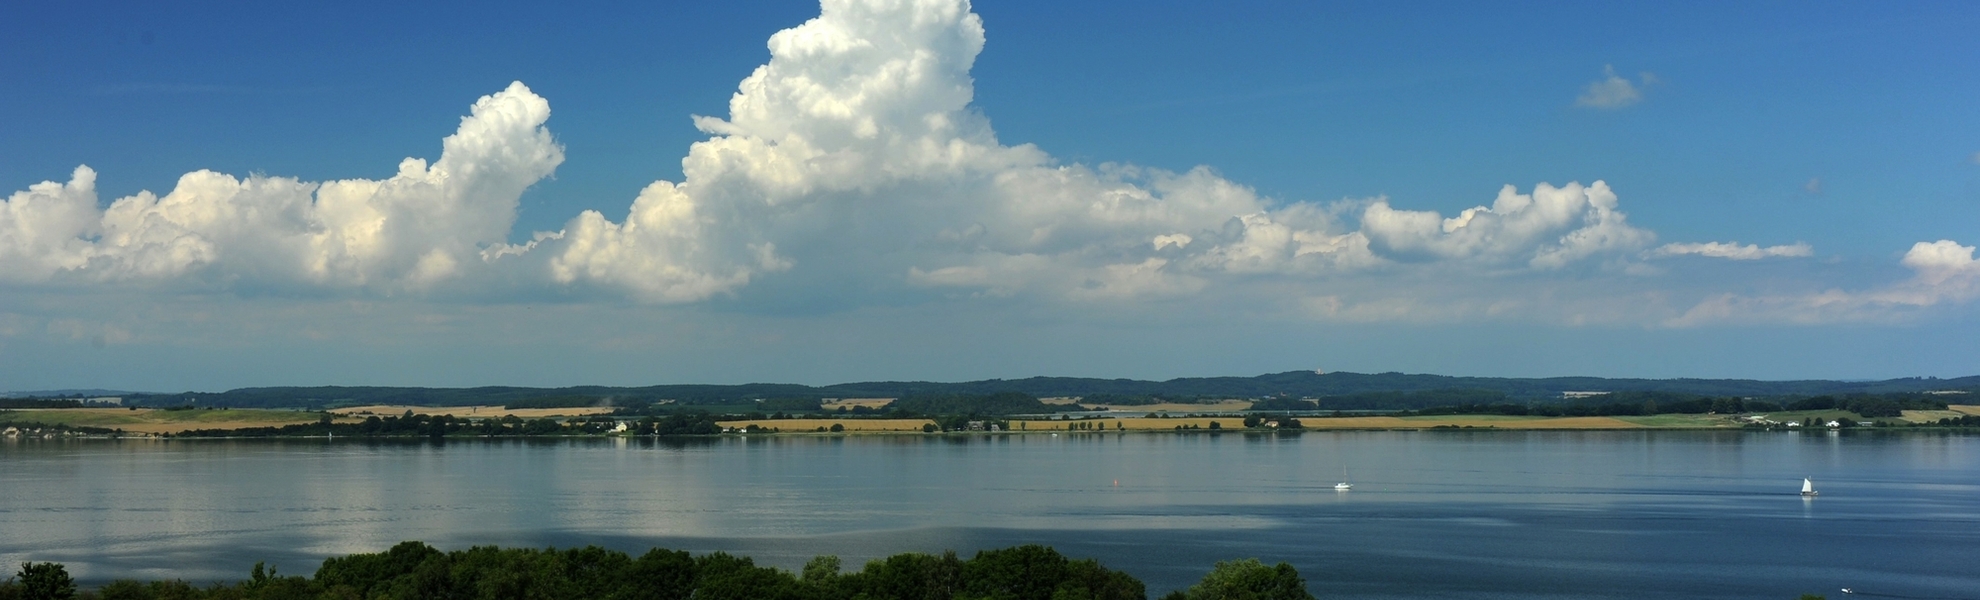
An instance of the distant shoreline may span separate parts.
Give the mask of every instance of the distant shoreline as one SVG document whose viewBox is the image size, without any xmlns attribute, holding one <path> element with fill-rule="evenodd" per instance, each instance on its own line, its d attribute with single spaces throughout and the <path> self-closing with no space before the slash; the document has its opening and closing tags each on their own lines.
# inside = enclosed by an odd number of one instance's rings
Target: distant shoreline
<svg viewBox="0 0 1980 600">
<path fill-rule="evenodd" d="M 652 417 L 614 417 L 597 408 L 503 410 L 499 407 L 443 407 L 418 410 L 395 407 L 366 407 L 332 412 L 250 409 L 208 409 L 182 410 L 87 408 L 0 410 L 0 436 L 228 438 L 269 437 L 472 438 L 647 437 L 654 432 L 611 430 L 614 424 L 635 424 Z M 1297 416 L 1252 414 L 1258 426 L 1245 427 L 1247 417 L 1223 413 L 1191 413 L 1174 416 L 1140 414 L 1138 410 L 1119 415 L 1093 414 L 1037 418 L 985 417 L 973 422 L 960 417 L 920 418 L 851 417 L 796 415 L 786 418 L 700 417 L 707 428 L 696 435 L 885 435 L 1089 433 L 1255 433 L 1281 431 L 1442 431 L 1446 430 L 1565 431 L 1681 431 L 1757 429 L 1751 415 L 1663 414 L 1644 416 L 1523 416 L 1486 414 Z M 1819 423 L 1806 430 L 1831 430 L 1821 423 L 1838 419 L 1850 422 L 1848 427 L 1888 431 L 1943 429 L 1937 419 L 1980 416 L 1980 406 L 1955 405 L 1944 411 L 1909 411 L 1903 417 L 1870 419 L 1829 411 L 1774 415 L 1768 427 L 1783 429 L 1791 418 Z M 473 428 L 497 418 L 520 423 L 524 413 L 533 421 L 549 421 L 536 430 L 481 431 Z M 379 411 L 400 410 L 382 417 L 384 422 L 420 423 L 419 428 L 363 432 L 323 431 L 380 422 Z M 425 424 L 448 421 L 443 433 L 430 433 Z"/>
</svg>

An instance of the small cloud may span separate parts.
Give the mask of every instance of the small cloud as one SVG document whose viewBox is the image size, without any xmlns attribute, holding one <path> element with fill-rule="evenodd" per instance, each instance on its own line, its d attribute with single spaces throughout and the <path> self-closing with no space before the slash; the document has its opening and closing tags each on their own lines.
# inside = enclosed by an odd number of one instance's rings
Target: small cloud
<svg viewBox="0 0 1980 600">
<path fill-rule="evenodd" d="M 1590 83 L 1576 100 L 1575 106 L 1602 109 L 1617 109 L 1629 106 L 1641 101 L 1644 89 L 1661 81 L 1656 75 L 1646 72 L 1640 74 L 1638 84 L 1617 75 L 1612 65 L 1605 65 L 1604 71 L 1605 77 Z"/>
<path fill-rule="evenodd" d="M 1821 177 L 1814 177 L 1807 181 L 1803 186 L 1803 190 L 1811 194 L 1819 195 L 1823 193 L 1823 183 Z"/>
<path fill-rule="evenodd" d="M 1734 260 L 1754 260 L 1777 257 L 1804 257 L 1813 256 L 1812 247 L 1805 243 L 1798 242 L 1794 244 L 1762 247 L 1753 244 L 1741 245 L 1737 243 L 1709 242 L 1705 243 L 1670 243 L 1650 251 L 1650 257 L 1665 257 L 1687 255 L 1693 255 Z"/>
</svg>

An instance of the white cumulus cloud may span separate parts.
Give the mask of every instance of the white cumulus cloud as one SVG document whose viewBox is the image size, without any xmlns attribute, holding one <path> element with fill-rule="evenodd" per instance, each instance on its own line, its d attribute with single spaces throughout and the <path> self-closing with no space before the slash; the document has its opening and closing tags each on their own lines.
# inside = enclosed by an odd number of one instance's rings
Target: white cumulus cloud
<svg viewBox="0 0 1980 600">
<path fill-rule="evenodd" d="M 557 282 L 620 288 L 651 301 L 686 302 L 736 292 L 766 274 L 836 262 L 848 252 L 871 262 L 867 275 L 927 288 L 970 288 L 993 295 L 1029 293 L 1074 299 L 1195 292 L 1217 274 L 1313 275 L 1415 260 L 1418 247 L 1429 247 L 1436 258 L 1516 264 L 1553 269 L 1588 257 L 1638 249 L 1653 236 L 1627 225 L 1606 185 L 1537 188 L 1538 201 L 1507 190 L 1497 208 L 1468 211 L 1460 218 L 1479 222 L 1460 231 L 1419 230 L 1404 222 L 1428 214 L 1392 210 L 1384 200 L 1357 212 L 1305 203 L 1277 203 L 1204 167 L 1179 173 L 1124 165 L 1058 164 L 1036 147 L 1001 145 L 985 117 L 972 108 L 970 68 L 985 42 L 982 23 L 961 1 L 825 0 L 819 17 L 770 38 L 771 60 L 745 79 L 731 100 L 729 118 L 696 117 L 697 126 L 714 137 L 694 145 L 684 160 L 684 181 L 654 183 L 621 221 L 587 211 L 535 252 L 548 252 Z M 1370 247 L 1377 234 L 1388 246 Z"/>
<path fill-rule="evenodd" d="M 314 182 L 258 175 L 241 178 L 205 170 L 187 174 L 162 198 L 148 191 L 115 200 L 99 211 L 92 169 L 79 166 L 67 183 L 45 182 L 13 195 L 0 205 L 0 280 L 19 282 L 150 282 L 187 279 L 224 287 L 279 287 L 370 288 L 385 292 L 422 289 L 460 275 L 488 248 L 502 244 L 509 232 L 521 192 L 550 173 L 563 159 L 562 150 L 542 126 L 549 116 L 549 103 L 518 82 L 476 102 L 456 133 L 445 139 L 440 160 L 405 159 L 391 179 Z"/>
<path fill-rule="evenodd" d="M 1519 264 L 1544 269 L 1558 268 L 1588 257 L 1637 250 L 1655 240 L 1654 233 L 1628 225 L 1615 195 L 1605 182 L 1598 181 L 1586 187 L 1574 182 L 1560 188 L 1540 183 L 1531 195 L 1521 194 L 1512 186 L 1505 186 L 1490 207 L 1477 206 L 1448 219 L 1434 212 L 1393 209 L 1386 201 L 1376 201 L 1362 216 L 1363 231 L 1373 247 L 1382 255 L 1413 260 L 1453 260 Z"/>
</svg>

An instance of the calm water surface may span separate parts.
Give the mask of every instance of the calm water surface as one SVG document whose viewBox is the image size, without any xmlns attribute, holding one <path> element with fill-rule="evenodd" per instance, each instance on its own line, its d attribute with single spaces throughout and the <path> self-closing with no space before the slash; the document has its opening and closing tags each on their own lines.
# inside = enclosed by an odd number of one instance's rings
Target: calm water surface
<svg viewBox="0 0 1980 600">
<path fill-rule="evenodd" d="M 702 440 L 509 440 L 432 442 L 298 441 L 0 441 L 0 566 L 28 560 L 64 562 L 85 583 L 121 578 L 242 579 L 253 562 L 267 560 L 288 573 L 310 573 L 325 556 L 382 550 L 401 540 L 422 540 L 439 547 L 601 545 L 636 553 L 653 546 L 746 554 L 761 563 L 793 569 L 816 554 L 839 554 L 850 565 L 903 551 L 960 552 L 1038 542 L 1133 573 L 1156 595 L 1195 582 L 1216 560 L 1249 557 L 1292 563 L 1322 598 L 1573 598 L 1606 597 L 1785 598 L 1852 587 L 1869 596 L 1980 598 L 1980 436 L 1930 433 L 1564 432 L 1318 432 L 1299 435 L 1134 434 L 718 438 Z M 1822 496 L 1807 501 L 1796 494 L 1802 477 L 1813 477 Z M 1345 468 L 1356 486 L 1349 493 L 1332 490 Z"/>
</svg>

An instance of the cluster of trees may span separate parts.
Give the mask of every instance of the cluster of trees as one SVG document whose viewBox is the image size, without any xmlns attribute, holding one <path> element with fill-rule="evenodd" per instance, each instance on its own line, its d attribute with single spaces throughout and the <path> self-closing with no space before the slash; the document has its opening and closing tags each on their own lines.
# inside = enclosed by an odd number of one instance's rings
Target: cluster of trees
<svg viewBox="0 0 1980 600">
<path fill-rule="evenodd" d="M 60 563 L 28 563 L 16 577 L 0 583 L 0 600 L 94 598 L 113 600 L 381 598 L 386 599 L 476 599 L 835 600 L 995 599 L 1000 600 L 1146 600 L 1145 584 L 1126 574 L 1105 568 L 1096 561 L 1069 559 L 1048 546 L 1030 545 L 980 552 L 965 561 L 952 552 L 939 555 L 908 553 L 873 561 L 859 571 L 843 572 L 837 556 L 814 557 L 798 574 L 755 565 L 751 559 L 718 552 L 701 556 L 655 548 L 638 557 L 597 547 L 540 550 L 479 547 L 446 553 L 419 542 L 404 542 L 385 552 L 330 558 L 311 576 L 284 576 L 257 563 L 246 581 L 200 588 L 181 581 L 116 581 L 94 592 L 80 593 Z M 1302 577 L 1288 564 L 1268 566 L 1255 559 L 1220 562 L 1195 586 L 1166 595 L 1162 600 L 1312 600 Z"/>
<path fill-rule="evenodd" d="M 1287 415 L 1274 415 L 1252 414 L 1245 417 L 1242 423 L 1247 428 L 1272 427 L 1275 422 L 1278 429 L 1302 429 L 1303 425 L 1299 420 Z"/>
<path fill-rule="evenodd" d="M 1012 431 L 1011 423 L 1007 420 L 996 419 L 973 413 L 958 415 L 947 415 L 934 418 L 939 431 L 967 431 L 971 422 L 979 422 L 984 430 L 989 430 L 990 426 L 995 425 L 1001 431 Z"/>
<path fill-rule="evenodd" d="M 1935 425 L 1946 427 L 1980 427 L 1980 416 L 1972 415 L 1964 415 L 1966 416 L 1943 418 L 1935 422 Z"/>
<path fill-rule="evenodd" d="M 1842 410 L 1868 417 L 1900 417 L 1903 410 L 1946 410 L 1947 404 L 1942 400 L 1919 394 L 1890 394 L 1882 395 L 1852 394 L 1843 396 L 1817 396 L 1788 402 L 1784 407 L 1788 410 L 1801 411 L 1824 410 Z"/>
<path fill-rule="evenodd" d="M 68 408 L 81 408 L 85 406 L 83 400 L 79 399 L 51 398 L 0 398 L 0 409 L 45 409 Z"/>
<path fill-rule="evenodd" d="M 703 412 L 669 414 L 663 417 L 647 416 L 632 423 L 629 427 L 630 432 L 642 435 L 711 435 L 721 433 L 721 428 L 712 416 Z"/>
<path fill-rule="evenodd" d="M 566 424 L 550 418 L 524 419 L 511 415 L 495 418 L 475 420 L 449 415 L 432 415 L 416 414 L 409 410 L 399 416 L 370 416 L 360 423 L 333 423 L 330 415 L 326 413 L 315 423 L 222 430 L 191 430 L 176 435 L 187 437 L 213 437 L 220 436 L 253 437 L 337 435 L 355 437 L 443 437 L 451 435 L 547 435 L 567 432 Z M 579 422 L 573 431 L 585 429 L 586 423 Z M 602 432 L 603 423 L 590 426 Z"/>
</svg>

